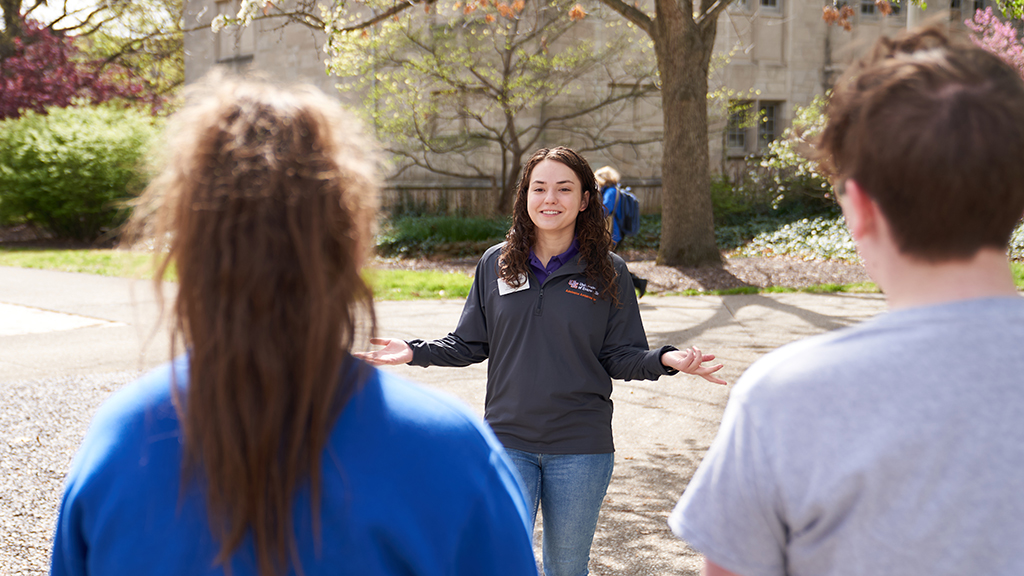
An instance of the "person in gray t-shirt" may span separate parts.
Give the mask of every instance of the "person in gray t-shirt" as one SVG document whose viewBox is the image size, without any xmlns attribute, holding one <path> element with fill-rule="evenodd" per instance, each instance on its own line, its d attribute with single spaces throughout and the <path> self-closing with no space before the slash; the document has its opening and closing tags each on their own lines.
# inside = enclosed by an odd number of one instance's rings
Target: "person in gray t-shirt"
<svg viewBox="0 0 1024 576">
<path fill-rule="evenodd" d="M 1024 211 L 1024 82 L 1015 70 L 981 48 L 952 42 L 938 29 L 925 29 L 894 40 L 881 38 L 870 55 L 853 65 L 835 87 L 827 112 L 828 122 L 809 154 L 833 180 L 849 227 L 868 271 L 884 291 L 891 311 L 863 324 L 785 346 L 753 364 L 733 389 L 719 433 L 668 522 L 675 533 L 705 555 L 705 575 L 1024 575 L 1024 301 L 1017 292 L 1005 253 L 1009 238 Z"/>
</svg>

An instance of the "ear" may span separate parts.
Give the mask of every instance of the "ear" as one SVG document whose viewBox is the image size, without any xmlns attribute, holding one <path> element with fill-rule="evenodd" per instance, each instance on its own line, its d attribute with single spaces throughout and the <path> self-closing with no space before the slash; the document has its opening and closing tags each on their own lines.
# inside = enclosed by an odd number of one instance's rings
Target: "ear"
<svg viewBox="0 0 1024 576">
<path fill-rule="evenodd" d="M 840 197 L 840 202 L 847 226 L 854 240 L 859 241 L 878 232 L 880 225 L 881 212 L 878 206 L 866 193 L 855 180 L 849 179 L 845 183 L 845 192 Z"/>
<path fill-rule="evenodd" d="M 584 190 L 581 197 L 580 212 L 583 212 L 587 208 L 589 200 L 590 192 Z"/>
</svg>

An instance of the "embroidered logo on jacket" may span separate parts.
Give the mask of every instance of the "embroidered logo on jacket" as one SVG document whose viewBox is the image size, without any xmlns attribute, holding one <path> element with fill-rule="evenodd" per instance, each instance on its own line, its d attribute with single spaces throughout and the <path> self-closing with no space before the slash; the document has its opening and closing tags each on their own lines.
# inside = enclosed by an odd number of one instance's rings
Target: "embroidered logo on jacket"
<svg viewBox="0 0 1024 576">
<path fill-rule="evenodd" d="M 567 293 L 587 298 L 594 302 L 599 293 L 596 287 L 575 279 L 569 279 L 568 284 Z"/>
</svg>

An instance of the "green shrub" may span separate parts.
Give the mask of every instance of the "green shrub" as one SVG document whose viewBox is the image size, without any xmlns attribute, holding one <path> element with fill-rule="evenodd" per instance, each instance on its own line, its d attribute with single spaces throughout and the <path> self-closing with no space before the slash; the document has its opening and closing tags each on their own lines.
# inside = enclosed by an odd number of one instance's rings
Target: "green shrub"
<svg viewBox="0 0 1024 576">
<path fill-rule="evenodd" d="M 827 216 L 838 216 L 841 211 L 838 205 L 829 198 L 802 193 L 801 184 L 788 181 L 777 174 L 771 174 L 754 167 L 739 181 L 733 181 L 723 174 L 713 178 L 710 191 L 716 228 L 720 226 L 742 226 L 753 220 L 765 219 L 786 222 L 808 217 Z"/>
<path fill-rule="evenodd" d="M 1024 260 L 1024 222 L 1018 224 L 1011 236 L 1010 240 L 1008 253 L 1011 259 L 1019 261 Z"/>
<path fill-rule="evenodd" d="M 747 215 L 764 208 L 770 203 L 770 198 L 764 194 L 760 194 L 758 189 L 749 182 L 733 182 L 725 173 L 712 176 L 710 192 L 715 223 L 731 221 L 734 217 Z"/>
<path fill-rule="evenodd" d="M 816 167 L 798 152 L 802 134 L 805 139 L 817 134 L 824 126 L 824 98 L 818 97 L 809 106 L 796 109 L 793 127 L 786 130 L 780 139 L 771 142 L 765 157 L 748 159 L 748 169 L 737 181 L 722 174 L 712 180 L 711 192 L 716 228 L 726 228 L 725 245 L 719 239 L 720 247 L 728 249 L 754 237 L 743 230 L 761 233 L 774 221 L 784 223 L 819 217 L 839 217 L 840 211 L 833 197 L 832 188 L 827 179 L 816 171 Z"/>
<path fill-rule="evenodd" d="M 783 255 L 810 259 L 857 261 L 859 259 L 854 242 L 848 231 L 843 217 L 820 216 L 813 218 L 806 218 L 784 224 L 773 229 L 766 229 L 757 234 L 749 241 L 744 243 L 733 253 L 738 256 L 766 257 Z"/>
<path fill-rule="evenodd" d="M 790 222 L 785 218 L 777 215 L 747 214 L 745 218 L 743 214 L 734 215 L 725 223 L 719 224 L 716 217 L 715 233 L 716 243 L 720 250 L 727 251 L 733 250 L 741 247 L 755 238 L 776 231 Z"/>
<path fill-rule="evenodd" d="M 158 130 L 152 117 L 139 111 L 107 105 L 49 109 L 46 115 L 29 112 L 17 119 L 0 122 L 0 221 L 32 223 L 44 228 L 59 238 L 92 241 L 120 225 L 128 215 L 127 202 L 144 188 L 147 178 L 145 168 L 146 158 Z"/>
<path fill-rule="evenodd" d="M 460 257 L 479 255 L 488 247 L 503 240 L 510 225 L 510 219 L 465 218 L 450 216 L 403 216 L 385 220 L 382 224 L 377 236 L 376 245 L 378 254 L 385 256 L 402 256 L 411 257 L 435 254 Z"/>
<path fill-rule="evenodd" d="M 798 151 L 803 142 L 817 136 L 824 128 L 827 118 L 824 113 L 826 98 L 818 95 L 807 107 L 795 107 L 793 124 L 783 132 L 782 137 L 770 143 L 768 147 L 768 154 L 760 161 L 760 167 L 766 170 L 765 183 L 775 194 L 774 203 L 779 204 L 788 202 L 807 203 L 834 204 L 832 186 L 824 176 L 818 172 L 815 164 L 809 161 Z"/>
<path fill-rule="evenodd" d="M 616 249 L 623 250 L 643 250 L 656 249 L 660 246 L 661 224 L 661 214 L 649 214 L 640 216 L 640 228 L 637 235 L 624 238 Z"/>
</svg>

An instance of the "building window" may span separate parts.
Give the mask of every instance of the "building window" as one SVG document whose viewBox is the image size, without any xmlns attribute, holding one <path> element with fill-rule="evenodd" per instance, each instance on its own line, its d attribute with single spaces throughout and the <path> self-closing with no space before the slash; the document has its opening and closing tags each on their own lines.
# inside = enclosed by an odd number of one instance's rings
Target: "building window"
<svg viewBox="0 0 1024 576">
<path fill-rule="evenodd" d="M 876 15 L 876 6 L 874 0 L 861 0 L 860 5 L 860 13 L 863 15 Z"/>
<path fill-rule="evenodd" d="M 750 102 L 738 101 L 730 104 L 729 116 L 725 134 L 726 148 L 734 153 L 745 153 L 747 146 L 747 132 L 750 126 L 749 117 L 750 108 L 752 104 Z"/>
<path fill-rule="evenodd" d="M 781 137 L 784 101 L 731 101 L 729 107 L 728 119 L 723 133 L 724 151 L 727 156 L 734 157 L 760 154 L 766 152 L 768 144 Z"/>
<path fill-rule="evenodd" d="M 781 103 L 777 102 L 761 102 L 758 111 L 758 149 L 764 149 L 779 136 L 779 122 L 781 114 Z"/>
<path fill-rule="evenodd" d="M 255 29 L 257 24 L 253 23 L 248 26 L 228 26 L 217 33 L 217 52 L 216 56 L 218 64 L 226 66 L 237 72 L 243 72 L 253 61 L 255 50 Z M 240 7 L 240 0 L 217 0 L 217 13 L 231 19 L 236 18 Z"/>
<path fill-rule="evenodd" d="M 779 10 L 780 6 L 780 0 L 759 0 L 759 5 L 763 8 L 775 11 Z"/>
</svg>

